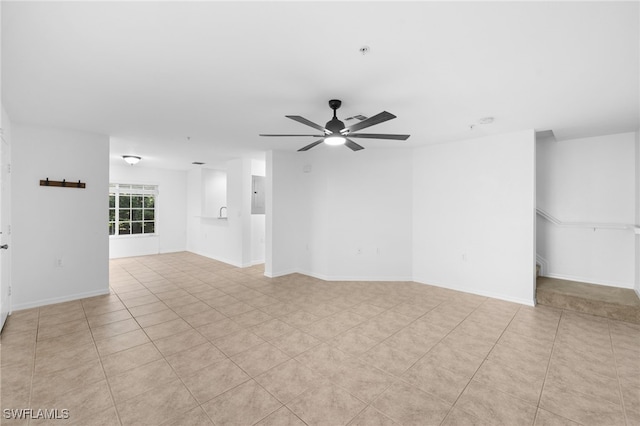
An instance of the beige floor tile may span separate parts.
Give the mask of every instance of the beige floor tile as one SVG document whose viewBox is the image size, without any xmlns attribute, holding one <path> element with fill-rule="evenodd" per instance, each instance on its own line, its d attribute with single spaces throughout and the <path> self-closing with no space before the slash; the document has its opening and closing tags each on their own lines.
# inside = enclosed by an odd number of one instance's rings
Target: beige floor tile
<svg viewBox="0 0 640 426">
<path fill-rule="evenodd" d="M 540 375 L 531 375 L 520 369 L 516 369 L 508 367 L 498 361 L 491 359 L 484 362 L 475 375 L 473 380 L 503 392 L 537 406 L 540 396 L 544 380 L 544 374 Z"/>
<path fill-rule="evenodd" d="M 318 386 L 322 383 L 322 376 L 319 375 L 295 360 L 289 360 L 255 377 L 255 380 L 279 400 L 285 404 L 313 387 Z"/>
<path fill-rule="evenodd" d="M 447 342 L 442 342 L 432 348 L 427 354 L 424 359 L 433 364 L 438 365 L 462 376 L 471 378 L 483 362 L 483 358 L 468 352 L 457 350 L 456 346 L 452 345 Z"/>
<path fill-rule="evenodd" d="M 214 307 L 224 315 L 228 317 L 236 316 L 250 311 L 254 310 L 255 308 L 243 302 L 237 302 L 232 304 L 226 305 L 216 306 Z"/>
<path fill-rule="evenodd" d="M 322 344 L 307 351 L 295 357 L 296 360 L 311 369 L 325 376 L 330 377 L 341 373 L 342 366 L 348 362 L 353 362 L 355 358 L 333 347 L 326 344 Z"/>
<path fill-rule="evenodd" d="M 417 362 L 402 375 L 402 379 L 412 385 L 451 404 L 454 403 L 470 381 L 470 377 L 444 368 L 430 359 L 425 357 Z"/>
<path fill-rule="evenodd" d="M 287 354 L 292 357 L 296 356 L 312 348 L 321 344 L 321 341 L 310 335 L 301 331 L 296 330 L 285 334 L 270 341 L 275 346 Z"/>
<path fill-rule="evenodd" d="M 554 344 L 550 342 L 533 338 L 506 330 L 502 335 L 498 341 L 498 343 L 503 345 L 539 356 L 541 358 L 549 358 L 551 354 Z"/>
<path fill-rule="evenodd" d="M 362 316 L 366 318 L 370 318 L 382 313 L 386 310 L 381 307 L 371 304 L 367 302 L 364 302 L 357 305 L 353 306 L 349 308 L 350 311 Z"/>
<path fill-rule="evenodd" d="M 77 332 L 88 331 L 89 327 L 87 321 L 84 317 L 82 319 L 70 321 L 62 323 L 48 324 L 42 324 L 42 320 L 38 328 L 38 334 L 37 341 L 55 338 L 63 335 Z"/>
<path fill-rule="evenodd" d="M 193 347 L 188 350 L 182 351 L 166 357 L 166 359 L 171 365 L 179 376 L 183 378 L 216 362 L 226 359 L 226 355 L 225 355 L 211 343 L 205 343 L 194 347 Z"/>
<path fill-rule="evenodd" d="M 139 324 L 132 318 L 126 320 L 115 322 L 91 328 L 94 340 L 100 340 L 106 338 L 116 336 L 128 332 L 140 329 Z"/>
<path fill-rule="evenodd" d="M 85 330 L 83 327 L 82 331 L 78 331 L 66 334 L 53 338 L 46 339 L 38 341 L 36 347 L 36 356 L 47 355 L 76 348 L 94 342 L 88 326 Z"/>
<path fill-rule="evenodd" d="M 145 296 L 137 297 L 121 301 L 129 309 L 130 309 L 160 301 L 154 294 L 150 294 Z"/>
<path fill-rule="evenodd" d="M 39 314 L 41 321 L 44 317 L 52 315 L 63 314 L 74 311 L 78 311 L 83 312 L 83 308 L 81 300 L 70 301 L 61 303 L 44 306 L 39 308 Z"/>
<path fill-rule="evenodd" d="M 227 391 L 249 380 L 251 378 L 232 362 L 228 359 L 223 359 L 207 366 L 187 376 L 183 377 L 183 381 L 200 404 L 210 400 Z"/>
<path fill-rule="evenodd" d="M 111 294 L 13 313 L 1 334 L 1 395 L 3 403 L 18 407 L 57 403 L 72 406 L 76 417 L 58 424 L 98 425 L 127 424 L 214 424 L 211 413 L 224 422 L 259 423 L 263 425 L 338 424 L 367 425 L 403 423 L 456 425 L 531 424 L 544 424 L 640 424 L 640 325 L 545 307 L 534 308 L 411 282 L 328 282 L 296 273 L 273 279 L 264 277 L 261 266 L 241 269 L 186 252 L 112 260 L 110 266 Z M 249 409 L 237 408 L 249 399 Z M 199 403 L 215 410 L 207 414 Z M 116 396 L 119 414 L 112 404 Z M 298 410 L 297 415 L 282 403 Z"/>
<path fill-rule="evenodd" d="M 155 425 L 174 420 L 179 418 L 184 414 L 196 408 L 197 403 L 185 386 L 178 380 L 177 380 L 159 388 L 150 390 L 135 398 L 127 400 L 118 405 L 118 411 L 123 425 Z"/>
<path fill-rule="evenodd" d="M 105 372 L 108 377 L 116 375 L 130 370 L 160 359 L 163 357 L 152 343 L 147 343 L 117 352 L 102 358 L 102 364 Z"/>
<path fill-rule="evenodd" d="M 139 306 L 131 308 L 132 307 L 128 307 L 129 312 L 136 318 L 140 316 L 146 315 L 168 309 L 167 305 L 160 301 L 157 301 L 152 303 Z"/>
<path fill-rule="evenodd" d="M 250 380 L 202 405 L 203 408 L 215 424 L 252 424 L 266 417 L 277 410 L 282 406 L 278 401 L 253 380 Z"/>
<path fill-rule="evenodd" d="M 249 328 L 249 331 L 268 341 L 276 338 L 285 334 L 290 333 L 296 330 L 295 328 L 276 318 L 273 318 L 267 321 Z"/>
<path fill-rule="evenodd" d="M 256 422 L 256 426 L 305 426 L 304 422 L 287 408 L 286 407 L 282 407 L 257 423 Z"/>
<path fill-rule="evenodd" d="M 562 417 L 540 408 L 538 408 L 535 421 L 533 426 L 579 426 L 579 423 L 574 422 L 568 419 Z"/>
<path fill-rule="evenodd" d="M 172 309 L 176 309 L 183 306 L 193 304 L 201 301 L 192 295 L 188 294 L 181 297 L 164 300 L 164 303 Z"/>
<path fill-rule="evenodd" d="M 129 332 L 125 333 L 98 341 L 96 342 L 96 346 L 101 357 L 104 357 L 111 354 L 137 346 L 150 342 L 149 339 L 142 329 Z"/>
<path fill-rule="evenodd" d="M 276 302 L 278 303 L 271 304 L 264 306 L 258 308 L 275 318 L 280 318 L 286 315 L 299 311 L 300 307 L 290 303 L 280 302 Z"/>
<path fill-rule="evenodd" d="M 208 309 L 192 315 L 184 316 L 183 319 L 189 323 L 194 328 L 202 326 L 216 322 L 227 318 L 222 314 L 213 308 L 208 307 Z"/>
<path fill-rule="evenodd" d="M 359 356 L 366 352 L 374 346 L 379 343 L 379 341 L 356 331 L 351 330 L 337 336 L 328 342 L 331 345 L 341 350 L 354 356 Z"/>
<path fill-rule="evenodd" d="M 478 418 L 454 407 L 453 407 L 441 425 L 444 426 L 491 426 L 495 424 Z"/>
<path fill-rule="evenodd" d="M 450 405 L 429 394 L 425 393 L 414 387 L 400 383 L 396 383 L 389 388 L 378 398 L 372 404 L 372 406 L 397 422 L 404 425 L 439 425 L 445 417 L 450 409 Z"/>
<path fill-rule="evenodd" d="M 249 331 L 242 330 L 215 340 L 212 343 L 219 349 L 228 356 L 232 356 L 264 343 L 264 340 Z"/>
<path fill-rule="evenodd" d="M 165 338 L 176 334 L 185 332 L 193 329 L 190 325 L 181 318 L 176 319 L 172 320 L 144 328 L 144 331 L 148 336 L 151 340 L 157 340 Z"/>
<path fill-rule="evenodd" d="M 45 395 L 34 395 L 31 401 L 31 406 L 35 407 L 68 409 L 70 420 L 75 421 L 80 421 L 83 419 L 89 419 L 96 414 L 113 407 L 111 396 L 106 380 L 102 380 L 82 387 L 75 388 L 64 393 L 60 393 L 56 392 Z"/>
<path fill-rule="evenodd" d="M 98 354 L 94 343 L 89 343 L 81 346 L 75 346 L 65 350 L 53 353 L 46 353 L 38 355 L 35 359 L 34 374 L 38 375 L 51 373 L 68 368 L 70 366 L 80 365 L 94 360 L 98 360 Z M 3 348 L 2 359 L 6 356 Z"/>
<path fill-rule="evenodd" d="M 132 318 L 132 317 L 128 310 L 122 309 L 94 316 L 86 316 L 90 327 L 93 328 L 108 324 L 115 322 L 126 320 Z"/>
<path fill-rule="evenodd" d="M 177 377 L 170 365 L 164 359 L 160 359 L 147 364 L 110 377 L 108 380 L 114 399 L 117 404 L 132 398 L 145 392 L 151 389 L 156 388 L 177 379 Z"/>
<path fill-rule="evenodd" d="M 361 412 L 366 406 L 366 404 L 344 390 L 335 385 L 329 384 L 326 384 L 310 389 L 287 404 L 288 408 L 308 425 L 330 425 L 334 426 L 345 425 Z"/>
<path fill-rule="evenodd" d="M 185 413 L 178 418 L 170 421 L 166 423 L 162 423 L 162 426 L 214 426 L 212 422 L 208 416 L 200 406 Z"/>
<path fill-rule="evenodd" d="M 496 344 L 488 356 L 488 359 L 497 362 L 506 367 L 522 371 L 530 376 L 540 377 L 544 378 L 549 362 L 549 358 L 537 356 L 537 355 L 508 346 Z"/>
<path fill-rule="evenodd" d="M 394 426 L 399 424 L 395 422 L 390 418 L 371 407 L 368 407 L 349 423 L 349 426 Z"/>
<path fill-rule="evenodd" d="M 368 403 L 372 401 L 392 384 L 395 379 L 391 376 L 376 368 L 362 362 L 355 360 L 350 360 L 340 365 L 337 373 L 330 375 L 331 380 L 361 400 Z"/>
<path fill-rule="evenodd" d="M 227 318 L 224 319 L 198 327 L 197 326 L 197 331 L 199 332 L 210 341 L 213 341 L 228 335 L 239 331 L 243 329 L 239 324 Z"/>
<path fill-rule="evenodd" d="M 622 406 L 604 400 L 555 386 L 549 383 L 545 383 L 539 405 L 539 407 L 560 416 L 582 424 L 621 425 L 625 424 Z"/>
<path fill-rule="evenodd" d="M 184 318 L 184 317 L 208 311 L 212 309 L 209 305 L 199 300 L 196 301 L 196 302 L 178 306 L 172 307 L 176 314 Z"/>
<path fill-rule="evenodd" d="M 259 309 L 255 309 L 238 315 L 232 316 L 231 317 L 232 320 L 238 323 L 244 327 L 250 327 L 258 325 L 263 323 L 273 318 L 272 317 Z"/>
<path fill-rule="evenodd" d="M 359 357 L 360 360 L 388 373 L 396 376 L 400 376 L 414 364 L 420 357 L 415 355 L 408 354 L 397 349 L 383 341 L 383 343 L 377 345 Z"/>
<path fill-rule="evenodd" d="M 319 320 L 321 318 L 309 312 L 303 310 L 299 310 L 282 316 L 279 318 L 283 321 L 297 328 L 301 328 L 309 325 Z"/>
<path fill-rule="evenodd" d="M 423 356 L 443 338 L 440 334 L 419 332 L 412 329 L 405 328 L 385 340 L 385 343 L 399 350 L 414 356 Z"/>
<path fill-rule="evenodd" d="M 88 362 L 80 364 L 67 364 L 67 368 L 49 373 L 45 374 L 37 374 L 33 376 L 32 391 L 33 397 L 37 399 L 43 399 L 50 395 L 57 393 L 64 393 L 76 388 L 82 388 L 105 379 L 105 375 L 100 361 L 96 358 Z"/>
<path fill-rule="evenodd" d="M 231 360 L 252 377 L 256 376 L 290 359 L 290 357 L 269 343 L 263 343 L 231 357 Z"/>
<path fill-rule="evenodd" d="M 552 360 L 547 374 L 546 383 L 559 388 L 578 392 L 611 402 L 615 404 L 621 404 L 620 395 L 620 385 L 617 379 L 595 373 L 590 370 L 586 370 L 583 365 L 576 364 L 570 365 L 562 363 L 556 362 Z"/>
<path fill-rule="evenodd" d="M 168 308 L 159 311 L 143 315 L 136 316 L 135 318 L 139 325 L 144 328 L 149 327 L 173 320 L 180 318 L 173 310 Z"/>
<path fill-rule="evenodd" d="M 24 347 L 6 347 L 1 348 L 1 358 L 0 362 L 3 369 L 10 368 L 14 368 L 20 366 L 32 366 L 33 364 L 36 353 L 35 345 Z"/>
<path fill-rule="evenodd" d="M 596 353 L 580 350 L 567 345 L 557 344 L 554 349 L 551 359 L 555 364 L 560 364 L 570 366 L 575 365 L 598 374 L 604 375 L 613 378 L 617 378 L 616 367 L 615 362 L 607 356 L 603 357 Z"/>
<path fill-rule="evenodd" d="M 156 340 L 154 342 L 159 351 L 166 357 L 181 351 L 188 350 L 195 346 L 208 342 L 200 333 L 193 329 L 189 329 L 189 330 L 164 338 Z"/>
<path fill-rule="evenodd" d="M 621 392 L 625 410 L 630 410 L 636 412 L 640 412 L 640 380 L 632 379 L 621 377 L 620 382 Z"/>
<path fill-rule="evenodd" d="M 500 424 L 532 424 L 535 418 L 536 408 L 535 404 L 531 404 L 514 397 L 508 394 L 486 386 L 473 380 L 467 387 L 463 393 L 456 402 L 455 407 L 465 412 L 488 422 Z"/>
</svg>

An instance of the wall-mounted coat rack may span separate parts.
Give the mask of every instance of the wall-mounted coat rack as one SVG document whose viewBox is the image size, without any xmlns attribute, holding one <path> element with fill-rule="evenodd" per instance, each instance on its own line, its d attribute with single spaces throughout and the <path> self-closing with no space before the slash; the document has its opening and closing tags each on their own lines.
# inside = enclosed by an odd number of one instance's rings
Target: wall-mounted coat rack
<svg viewBox="0 0 640 426">
<path fill-rule="evenodd" d="M 58 181 L 50 180 L 47 178 L 44 180 L 40 180 L 40 186 L 64 187 L 75 188 L 79 188 L 83 189 L 86 188 L 86 183 L 81 182 L 80 180 L 76 182 L 67 182 L 66 180 Z"/>
</svg>

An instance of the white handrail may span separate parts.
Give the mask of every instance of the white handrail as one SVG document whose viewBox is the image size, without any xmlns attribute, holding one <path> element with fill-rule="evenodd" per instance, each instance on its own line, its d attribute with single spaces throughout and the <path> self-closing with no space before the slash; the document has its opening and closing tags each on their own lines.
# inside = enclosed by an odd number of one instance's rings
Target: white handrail
<svg viewBox="0 0 640 426">
<path fill-rule="evenodd" d="M 540 208 L 536 208 L 536 213 L 543 218 L 556 225 L 562 227 L 584 228 L 593 229 L 606 229 L 627 230 L 631 230 L 640 235 L 640 227 L 634 224 L 612 223 L 581 222 L 573 221 L 562 221 Z"/>
</svg>

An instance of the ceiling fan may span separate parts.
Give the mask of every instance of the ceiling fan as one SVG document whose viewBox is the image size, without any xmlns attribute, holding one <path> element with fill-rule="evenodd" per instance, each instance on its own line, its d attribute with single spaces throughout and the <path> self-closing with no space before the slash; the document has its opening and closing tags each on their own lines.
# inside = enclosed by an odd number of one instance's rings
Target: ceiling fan
<svg viewBox="0 0 640 426">
<path fill-rule="evenodd" d="M 294 115 L 287 115 L 286 117 L 311 127 L 324 133 L 322 134 L 260 134 L 260 136 L 275 137 L 316 137 L 320 139 L 298 150 L 299 151 L 306 151 L 323 142 L 329 145 L 345 145 L 355 152 L 364 148 L 349 138 L 358 138 L 381 139 L 404 140 L 408 139 L 410 135 L 392 134 L 362 133 L 352 133 L 357 131 L 395 118 L 397 117 L 389 112 L 383 111 L 383 112 L 347 127 L 336 117 L 336 111 L 343 103 L 339 100 L 334 99 L 329 101 L 329 105 L 333 112 L 333 118 L 323 127 L 300 116 Z"/>
</svg>

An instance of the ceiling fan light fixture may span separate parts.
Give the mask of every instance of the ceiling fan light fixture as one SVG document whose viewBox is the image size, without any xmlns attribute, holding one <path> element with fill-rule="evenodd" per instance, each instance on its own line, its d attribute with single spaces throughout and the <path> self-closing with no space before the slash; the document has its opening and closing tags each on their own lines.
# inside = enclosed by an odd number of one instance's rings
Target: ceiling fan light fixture
<svg viewBox="0 0 640 426">
<path fill-rule="evenodd" d="M 141 157 L 137 156 L 127 155 L 123 155 L 122 157 L 128 164 L 133 165 L 138 163 L 141 159 Z"/>
<path fill-rule="evenodd" d="M 324 139 L 324 141 L 327 145 L 336 146 L 345 144 L 346 140 L 347 139 L 341 136 L 329 136 Z"/>
</svg>

